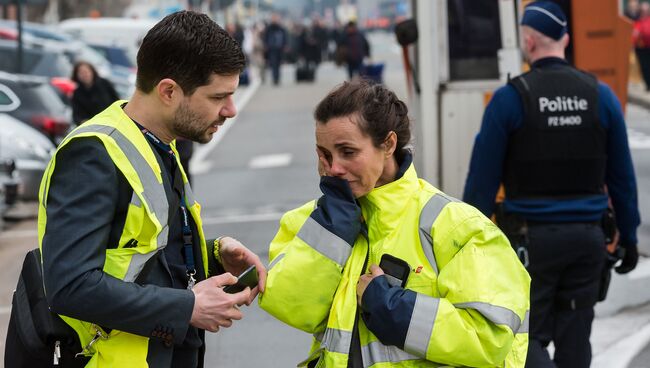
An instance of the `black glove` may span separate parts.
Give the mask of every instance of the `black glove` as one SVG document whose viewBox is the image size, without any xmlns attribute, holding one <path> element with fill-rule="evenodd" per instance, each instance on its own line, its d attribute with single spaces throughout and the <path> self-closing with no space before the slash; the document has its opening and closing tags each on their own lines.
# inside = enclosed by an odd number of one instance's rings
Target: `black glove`
<svg viewBox="0 0 650 368">
<path fill-rule="evenodd" d="M 637 244 L 624 246 L 625 252 L 621 265 L 615 268 L 615 271 L 619 274 L 625 274 L 635 269 L 638 261 L 638 252 L 637 245 Z"/>
<path fill-rule="evenodd" d="M 321 177 L 320 188 L 324 195 L 319 199 L 317 208 L 312 212 L 311 217 L 322 226 L 329 231 L 344 240 L 352 247 L 361 229 L 361 209 L 357 203 L 347 180 L 336 177 L 324 176 Z"/>
</svg>

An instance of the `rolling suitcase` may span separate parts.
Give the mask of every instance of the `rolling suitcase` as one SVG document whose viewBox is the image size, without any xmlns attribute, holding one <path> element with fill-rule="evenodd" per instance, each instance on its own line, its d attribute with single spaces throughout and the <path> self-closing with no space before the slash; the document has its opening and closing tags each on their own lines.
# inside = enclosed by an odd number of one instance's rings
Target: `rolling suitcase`
<svg viewBox="0 0 650 368">
<path fill-rule="evenodd" d="M 310 63 L 299 63 L 296 68 L 296 82 L 313 82 L 315 78 L 315 68 L 310 65 Z"/>
</svg>

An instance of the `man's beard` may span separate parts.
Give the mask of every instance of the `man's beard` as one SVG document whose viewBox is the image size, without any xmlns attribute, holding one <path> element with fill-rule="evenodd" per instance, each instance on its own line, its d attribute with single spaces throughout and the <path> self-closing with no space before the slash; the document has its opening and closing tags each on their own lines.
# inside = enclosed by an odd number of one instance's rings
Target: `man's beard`
<svg viewBox="0 0 650 368">
<path fill-rule="evenodd" d="M 207 132 L 215 123 L 222 125 L 225 120 L 222 116 L 218 122 L 207 122 L 201 121 L 197 114 L 190 109 L 187 103 L 182 103 L 176 112 L 172 126 L 175 133 L 179 136 L 192 141 L 202 143 L 207 143 L 212 139 L 212 135 Z"/>
</svg>

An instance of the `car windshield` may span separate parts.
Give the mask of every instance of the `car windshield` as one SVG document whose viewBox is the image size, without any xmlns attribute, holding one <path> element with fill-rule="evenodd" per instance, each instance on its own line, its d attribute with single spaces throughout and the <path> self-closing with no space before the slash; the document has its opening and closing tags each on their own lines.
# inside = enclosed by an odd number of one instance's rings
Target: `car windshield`
<svg viewBox="0 0 650 368">
<path fill-rule="evenodd" d="M 128 50 L 117 47 L 93 45 L 92 48 L 99 53 L 113 64 L 114 64 L 126 67 L 134 67 L 135 64 L 131 61 L 132 57 L 129 55 Z"/>
<path fill-rule="evenodd" d="M 82 46 L 76 54 L 75 61 L 83 60 L 97 67 L 99 65 L 103 65 L 108 63 L 107 59 L 101 54 L 92 48 L 87 46 Z"/>
<path fill-rule="evenodd" d="M 56 53 L 44 53 L 44 56 L 39 64 L 35 68 L 30 71 L 31 74 L 50 77 L 62 77 L 69 78 L 72 74 L 72 65 L 64 55 Z"/>
<path fill-rule="evenodd" d="M 19 72 L 17 64 L 17 49 L 14 47 L 2 47 L 0 50 L 0 70 L 10 72 Z M 22 72 L 28 72 L 35 68 L 42 58 L 42 54 L 28 49 L 23 49 L 23 65 Z"/>
<path fill-rule="evenodd" d="M 69 77 L 72 72 L 72 66 L 63 54 L 41 50 L 24 49 L 23 56 L 23 66 L 19 72 L 17 65 L 17 49 L 12 47 L 0 47 L 0 70 L 15 73 L 20 73 L 51 77 Z"/>
</svg>

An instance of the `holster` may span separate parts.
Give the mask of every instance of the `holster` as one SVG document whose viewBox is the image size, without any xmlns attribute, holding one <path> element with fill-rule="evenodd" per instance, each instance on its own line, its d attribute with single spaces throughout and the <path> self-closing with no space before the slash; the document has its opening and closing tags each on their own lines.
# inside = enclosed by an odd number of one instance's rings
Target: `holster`
<svg viewBox="0 0 650 368">
<path fill-rule="evenodd" d="M 606 246 L 606 258 L 601 275 L 598 298 L 597 301 L 600 302 L 605 300 L 607 295 L 611 279 L 611 275 L 612 269 L 619 260 L 623 259 L 626 250 L 616 244 L 611 245 L 613 246 Z M 616 241 L 617 226 L 614 212 L 612 208 L 608 207 L 602 218 L 601 223 L 605 239 L 605 244 L 610 245 Z"/>
</svg>

